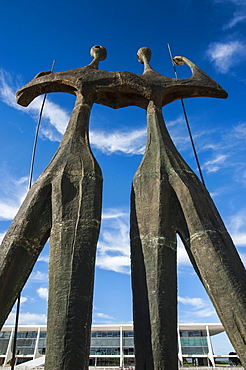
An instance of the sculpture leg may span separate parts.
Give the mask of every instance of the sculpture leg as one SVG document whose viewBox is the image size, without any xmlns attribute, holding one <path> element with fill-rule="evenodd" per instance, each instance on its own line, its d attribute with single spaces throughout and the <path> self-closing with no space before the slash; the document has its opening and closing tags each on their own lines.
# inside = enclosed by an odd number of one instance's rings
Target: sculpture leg
<svg viewBox="0 0 246 370">
<path fill-rule="evenodd" d="M 177 222 L 177 230 L 182 238 L 192 262 L 201 279 L 204 286 L 214 305 L 222 323 L 244 367 L 246 368 L 246 276 L 245 269 L 220 216 L 209 194 L 193 172 L 185 162 L 175 148 L 165 127 L 164 121 L 161 112 L 157 107 L 153 106 L 148 112 L 160 123 L 162 139 L 165 144 L 164 163 L 168 176 L 168 180 L 178 199 L 182 210 L 182 215 L 178 218 L 183 217 L 182 223 Z"/>
<path fill-rule="evenodd" d="M 49 236 L 51 225 L 51 183 L 42 178 L 33 185 L 11 225 L 4 238 L 1 245 L 0 262 L 0 327 L 2 327 L 16 300 L 31 272 L 33 267 Z"/>
<path fill-rule="evenodd" d="M 199 275 L 204 286 L 233 345 L 238 354 L 243 365 L 246 369 L 246 325 L 245 321 L 246 315 L 246 276 L 245 269 L 215 206 L 207 191 L 199 181 L 198 179 L 189 179 L 189 183 L 182 179 L 182 181 L 175 181 L 174 188 L 181 204 L 186 223 L 188 230 L 188 234 L 183 231 L 183 227 L 179 232 L 189 255 L 191 255 L 194 266 L 199 272 Z"/>
<path fill-rule="evenodd" d="M 73 112 L 69 125 L 76 126 L 69 143 L 69 151 L 64 154 L 64 161 L 52 183 L 52 228 L 50 242 L 49 288 L 48 319 L 46 370 L 55 370 L 88 369 L 92 310 L 92 304 L 94 277 L 95 255 L 100 225 L 101 211 L 101 187 L 102 183 L 101 172 L 89 148 L 87 133 L 90 109 L 89 105 L 78 102 Z"/>
<path fill-rule="evenodd" d="M 176 207 L 177 201 L 174 193 L 168 182 L 167 175 L 163 163 L 164 148 L 158 122 L 148 111 L 148 136 L 145 155 L 134 177 L 131 200 L 131 251 L 133 302 L 136 370 L 174 370 L 178 369 L 177 342 L 177 280 L 176 257 L 176 234 L 174 218 L 177 211 Z"/>
</svg>

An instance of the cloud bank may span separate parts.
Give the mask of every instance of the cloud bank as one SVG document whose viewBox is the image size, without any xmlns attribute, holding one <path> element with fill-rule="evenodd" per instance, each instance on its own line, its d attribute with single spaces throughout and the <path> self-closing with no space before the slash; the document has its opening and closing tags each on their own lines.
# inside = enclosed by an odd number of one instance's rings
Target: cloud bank
<svg viewBox="0 0 246 370">
<path fill-rule="evenodd" d="M 27 313 L 20 313 L 19 320 L 19 324 L 22 325 L 46 325 L 47 323 L 47 316 L 44 314 L 40 314 L 25 312 Z M 5 323 L 5 325 L 14 325 L 15 323 L 15 319 L 16 315 L 15 312 L 11 312 L 7 319 Z"/>
<path fill-rule="evenodd" d="M 126 132 L 116 130 L 113 132 L 109 133 L 102 130 L 90 130 L 90 141 L 91 145 L 105 154 L 122 153 L 129 155 L 137 154 L 143 154 L 145 146 L 146 136 L 146 127 L 136 130 L 130 130 Z M 46 138 L 52 141 L 60 141 L 62 136 L 64 133 L 68 123 L 70 113 L 65 110 L 65 109 L 54 103 L 47 96 L 43 112 L 43 119 L 41 127 L 41 135 Z M 33 117 L 37 121 L 39 114 L 43 99 L 42 96 L 37 97 L 29 106 L 24 108 L 16 103 L 15 92 L 20 87 L 13 83 L 13 78 L 10 74 L 3 70 L 0 70 L 0 100 L 9 106 L 24 113 L 26 113 Z"/>
<path fill-rule="evenodd" d="M 19 179 L 13 177 L 4 171 L 2 169 L 0 179 L 0 189 L 1 187 L 0 196 L 0 220 L 12 220 L 15 216 L 20 206 L 24 199 L 27 192 L 28 181 L 28 177 L 23 177 Z"/>
<path fill-rule="evenodd" d="M 201 298 L 182 297 L 178 296 L 179 308 L 179 322 L 195 322 L 201 320 L 201 318 L 206 318 L 214 316 L 214 318 L 216 317 L 216 313 L 210 301 L 207 301 Z M 188 311 L 187 311 L 182 307 L 187 305 Z"/>
<path fill-rule="evenodd" d="M 232 16 L 228 23 L 226 23 L 223 27 L 224 31 L 225 30 L 231 29 L 241 23 L 246 21 L 246 4 L 245 0 L 215 0 L 215 3 L 221 3 L 223 7 L 225 3 L 232 4 L 234 5 L 234 10 L 232 14 Z"/>
<path fill-rule="evenodd" d="M 241 247 L 246 247 L 246 209 L 242 209 L 236 214 L 232 216 L 231 216 L 228 228 L 230 231 L 233 240 L 236 246 Z"/>
<path fill-rule="evenodd" d="M 213 62 L 218 72 L 225 74 L 231 69 L 235 66 L 244 62 L 246 58 L 246 44 L 238 40 L 233 41 L 223 42 L 214 42 L 210 44 L 207 51 L 207 55 L 211 62 Z"/>
<path fill-rule="evenodd" d="M 47 302 L 48 300 L 48 288 L 42 287 L 41 287 L 37 289 L 37 292 L 40 298 L 45 299 Z"/>
<path fill-rule="evenodd" d="M 100 268 L 126 274 L 130 274 L 130 253 L 129 230 L 129 214 L 118 209 L 108 209 L 103 213 L 102 218 L 102 230 L 99 241 L 97 251 L 96 265 Z"/>
</svg>

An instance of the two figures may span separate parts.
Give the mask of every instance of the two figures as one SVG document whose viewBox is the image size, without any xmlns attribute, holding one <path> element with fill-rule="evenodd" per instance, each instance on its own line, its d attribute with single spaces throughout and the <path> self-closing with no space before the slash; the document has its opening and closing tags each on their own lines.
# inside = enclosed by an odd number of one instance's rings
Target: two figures
<svg viewBox="0 0 246 370">
<path fill-rule="evenodd" d="M 49 295 L 46 370 L 69 370 L 73 368 L 88 369 L 95 256 L 101 218 L 102 178 L 101 170 L 91 151 L 88 136 L 88 129 L 91 109 L 94 103 L 102 104 L 116 109 L 132 105 L 145 109 L 147 114 L 148 134 L 145 154 L 133 180 L 131 199 L 131 251 L 136 370 L 178 370 L 177 349 L 177 301 L 176 234 L 180 235 L 193 265 L 209 295 L 226 330 L 242 362 L 246 368 L 246 277 L 245 270 L 228 233 L 208 192 L 177 151 L 167 131 L 162 114 L 162 107 L 177 99 L 199 96 L 226 98 L 227 94 L 220 86 L 184 56 L 174 58 L 177 63 L 189 65 L 193 75 L 186 79 L 174 79 L 163 76 L 154 71 L 149 64 L 151 53 L 148 48 L 141 48 L 138 52 L 139 61 L 145 65 L 142 76 L 123 71 L 114 72 L 98 70 L 99 61 L 106 59 L 106 49 L 98 45 L 91 49 L 93 60 L 88 66 L 59 73 L 41 72 L 17 93 L 17 102 L 25 107 L 38 95 L 50 92 L 66 92 L 76 95 L 76 102 L 67 128 L 59 148 L 53 159 L 30 190 L 2 243 L 0 259 L 0 321 L 2 326 L 26 280 L 45 242 L 50 236 Z"/>
</svg>

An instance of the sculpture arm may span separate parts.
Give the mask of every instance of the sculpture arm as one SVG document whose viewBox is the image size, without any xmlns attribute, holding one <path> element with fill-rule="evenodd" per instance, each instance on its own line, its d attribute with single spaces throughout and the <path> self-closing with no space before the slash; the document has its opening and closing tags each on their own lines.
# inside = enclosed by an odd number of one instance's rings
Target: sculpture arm
<svg viewBox="0 0 246 370">
<path fill-rule="evenodd" d="M 186 64 L 191 68 L 192 76 L 185 79 L 176 79 L 163 76 L 152 69 L 149 64 L 149 60 L 146 55 L 148 48 L 140 48 L 144 50 L 140 54 L 140 60 L 144 65 L 144 71 L 143 75 L 138 75 L 130 72 L 122 71 L 102 71 L 97 69 L 96 58 L 88 66 L 62 72 L 52 73 L 51 71 L 38 73 L 30 82 L 17 92 L 17 102 L 23 106 L 27 106 L 33 99 L 42 94 L 52 92 L 66 92 L 75 95 L 93 95 L 93 102 L 115 108 L 119 108 L 129 106 L 137 106 L 146 108 L 150 100 L 154 100 L 159 105 L 163 106 L 172 102 L 178 99 L 201 96 L 205 97 L 226 98 L 227 94 L 219 85 L 192 62 L 188 59 L 184 57 L 175 57 L 174 60 L 177 64 Z"/>
</svg>

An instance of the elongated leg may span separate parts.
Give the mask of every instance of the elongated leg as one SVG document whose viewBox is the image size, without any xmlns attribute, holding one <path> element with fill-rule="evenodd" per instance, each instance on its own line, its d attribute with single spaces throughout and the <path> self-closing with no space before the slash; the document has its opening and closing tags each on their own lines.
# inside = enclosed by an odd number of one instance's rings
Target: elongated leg
<svg viewBox="0 0 246 370">
<path fill-rule="evenodd" d="M 145 155 L 134 177 L 131 200 L 131 252 L 133 301 L 135 348 L 136 370 L 174 370 L 178 369 L 177 356 L 177 280 L 176 257 L 176 234 L 174 218 L 177 212 L 175 204 L 177 204 L 176 197 L 168 181 L 166 170 L 163 165 L 164 147 L 158 121 L 148 114 L 148 136 Z"/>
<path fill-rule="evenodd" d="M 90 107 L 80 101 L 75 108 L 69 124 L 77 127 L 69 143 L 70 151 L 64 156 L 64 161 L 52 183 L 52 229 L 50 241 L 49 290 L 48 317 L 47 351 L 45 370 L 53 370 L 88 369 L 92 307 L 95 259 L 95 255 L 100 225 L 101 211 L 101 188 L 102 182 L 101 171 L 90 150 L 87 135 Z"/>
<path fill-rule="evenodd" d="M 4 238 L 1 245 L 0 262 L 0 327 L 2 327 L 16 300 L 31 272 L 33 267 L 49 236 L 51 225 L 51 184 L 42 179 L 33 185 L 11 225 Z"/>
<path fill-rule="evenodd" d="M 220 216 L 209 194 L 194 173 L 184 161 L 174 146 L 165 127 L 162 115 L 159 109 L 153 105 L 148 111 L 149 117 L 154 120 L 158 121 L 161 128 L 163 140 L 165 144 L 164 165 L 168 175 L 168 180 L 176 195 L 181 207 L 184 221 L 176 228 L 182 238 L 196 270 L 198 272 L 204 286 L 211 299 L 233 345 L 237 352 L 244 367 L 246 367 L 246 276 L 245 269 Z"/>
<path fill-rule="evenodd" d="M 212 200 L 204 187 L 197 179 L 189 180 L 189 185 L 183 179 L 180 183 L 176 193 L 182 207 L 183 212 L 188 230 L 188 234 L 184 232 L 182 227 L 180 234 L 188 253 L 192 258 L 194 266 L 198 271 L 203 284 L 233 345 L 237 352 L 244 367 L 246 367 L 246 325 L 245 321 L 246 313 L 246 278 L 245 269 L 229 235 Z"/>
</svg>

